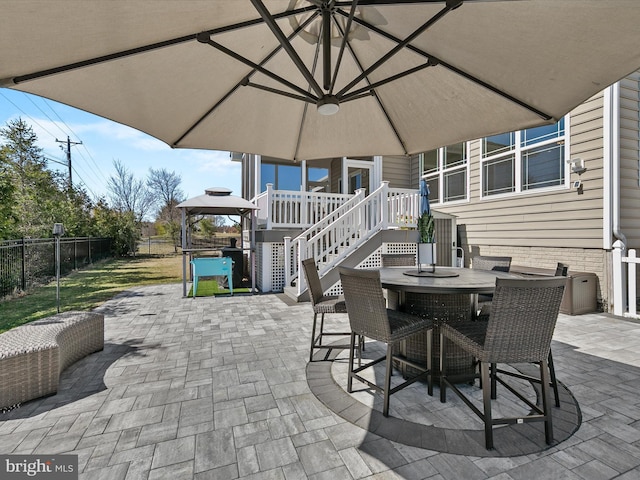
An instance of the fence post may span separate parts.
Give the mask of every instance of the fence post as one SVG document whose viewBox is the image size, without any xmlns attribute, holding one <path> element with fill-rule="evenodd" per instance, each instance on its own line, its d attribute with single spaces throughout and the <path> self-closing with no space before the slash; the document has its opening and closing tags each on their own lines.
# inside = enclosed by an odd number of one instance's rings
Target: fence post
<svg viewBox="0 0 640 480">
<path fill-rule="evenodd" d="M 626 284 L 625 280 L 623 258 L 625 246 L 620 240 L 616 240 L 613 245 L 612 257 L 613 263 L 613 276 L 612 280 L 613 286 L 613 307 L 614 315 L 622 316 L 626 307 L 625 296 Z"/>
<path fill-rule="evenodd" d="M 628 267 L 628 297 L 627 295 L 628 311 L 630 316 L 636 316 L 637 311 L 636 302 L 637 304 L 636 293 L 636 249 L 630 249 L 627 256 L 628 258 L 627 269 Z"/>
<path fill-rule="evenodd" d="M 26 291 L 26 245 L 24 236 L 21 240 L 22 242 L 22 246 L 21 250 L 22 254 L 21 263 L 21 286 L 23 291 Z"/>
</svg>

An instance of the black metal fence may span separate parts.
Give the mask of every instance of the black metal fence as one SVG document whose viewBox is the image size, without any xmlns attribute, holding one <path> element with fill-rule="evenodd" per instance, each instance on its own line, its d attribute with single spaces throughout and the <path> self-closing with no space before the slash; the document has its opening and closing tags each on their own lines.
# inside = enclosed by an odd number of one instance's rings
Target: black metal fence
<svg viewBox="0 0 640 480">
<path fill-rule="evenodd" d="M 10 294 L 17 290 L 25 291 L 36 285 L 46 283 L 56 276 L 55 255 L 55 239 L 20 239 L 0 242 L 0 298 Z M 63 275 L 99 260 L 112 256 L 110 238 L 81 237 L 69 238 L 61 237 L 60 242 L 60 273 Z"/>
</svg>

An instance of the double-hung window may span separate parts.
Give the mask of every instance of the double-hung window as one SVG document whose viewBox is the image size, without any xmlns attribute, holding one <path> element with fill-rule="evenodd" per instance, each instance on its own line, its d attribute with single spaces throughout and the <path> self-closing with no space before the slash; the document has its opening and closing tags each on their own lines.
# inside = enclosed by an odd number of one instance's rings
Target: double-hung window
<svg viewBox="0 0 640 480">
<path fill-rule="evenodd" d="M 468 154 L 468 147 L 467 142 L 463 142 L 423 153 L 423 175 L 426 179 L 429 186 L 430 193 L 429 198 L 432 203 L 443 203 L 467 199 Z"/>
<path fill-rule="evenodd" d="M 568 149 L 566 144 L 568 137 L 565 126 L 564 117 L 559 123 L 482 138 L 482 197 L 504 194 L 524 192 L 538 189 L 564 186 L 566 182 L 566 156 Z"/>
</svg>

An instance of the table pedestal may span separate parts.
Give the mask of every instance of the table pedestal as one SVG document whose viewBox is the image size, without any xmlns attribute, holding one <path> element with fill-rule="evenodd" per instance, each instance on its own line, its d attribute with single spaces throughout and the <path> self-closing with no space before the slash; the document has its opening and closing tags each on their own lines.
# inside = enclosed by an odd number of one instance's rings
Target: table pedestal
<svg viewBox="0 0 640 480">
<path fill-rule="evenodd" d="M 434 378 L 438 379 L 440 371 L 440 338 L 439 325 L 443 323 L 451 324 L 468 321 L 473 315 L 473 294 L 430 294 L 406 292 L 402 293 L 389 292 L 389 308 L 398 308 L 404 311 L 425 318 L 434 320 L 433 343 L 433 362 Z M 474 358 L 463 350 L 447 340 L 447 367 L 448 375 L 464 379 L 472 377 L 475 372 L 475 365 Z M 420 364 L 426 364 L 426 355 L 427 351 L 426 334 L 415 334 L 397 347 L 398 351 L 409 359 Z M 410 367 L 406 367 L 406 373 L 413 375 L 419 373 Z"/>
</svg>

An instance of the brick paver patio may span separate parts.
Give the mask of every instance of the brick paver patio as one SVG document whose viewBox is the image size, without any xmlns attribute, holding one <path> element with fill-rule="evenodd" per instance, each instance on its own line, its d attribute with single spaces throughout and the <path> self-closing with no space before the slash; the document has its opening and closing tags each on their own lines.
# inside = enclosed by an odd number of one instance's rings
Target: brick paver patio
<svg viewBox="0 0 640 480">
<path fill-rule="evenodd" d="M 183 298 L 180 284 L 135 288 L 106 303 L 99 311 L 105 312 L 105 350 L 79 361 L 64 373 L 59 394 L 30 402 L 0 417 L 0 452 L 4 454 L 78 454 L 81 479 L 93 480 L 148 479 L 345 479 L 349 478 L 404 479 L 488 479 L 503 480 L 640 478 L 640 324 L 603 314 L 560 317 L 553 344 L 557 375 L 578 401 L 583 420 L 577 432 L 556 446 L 523 456 L 470 456 L 447 453 L 446 443 L 440 452 L 400 443 L 349 422 L 322 403 L 308 386 L 307 358 L 312 314 L 310 304 L 290 304 L 277 295 Z M 445 441 L 456 442 L 454 424 Z"/>
</svg>

